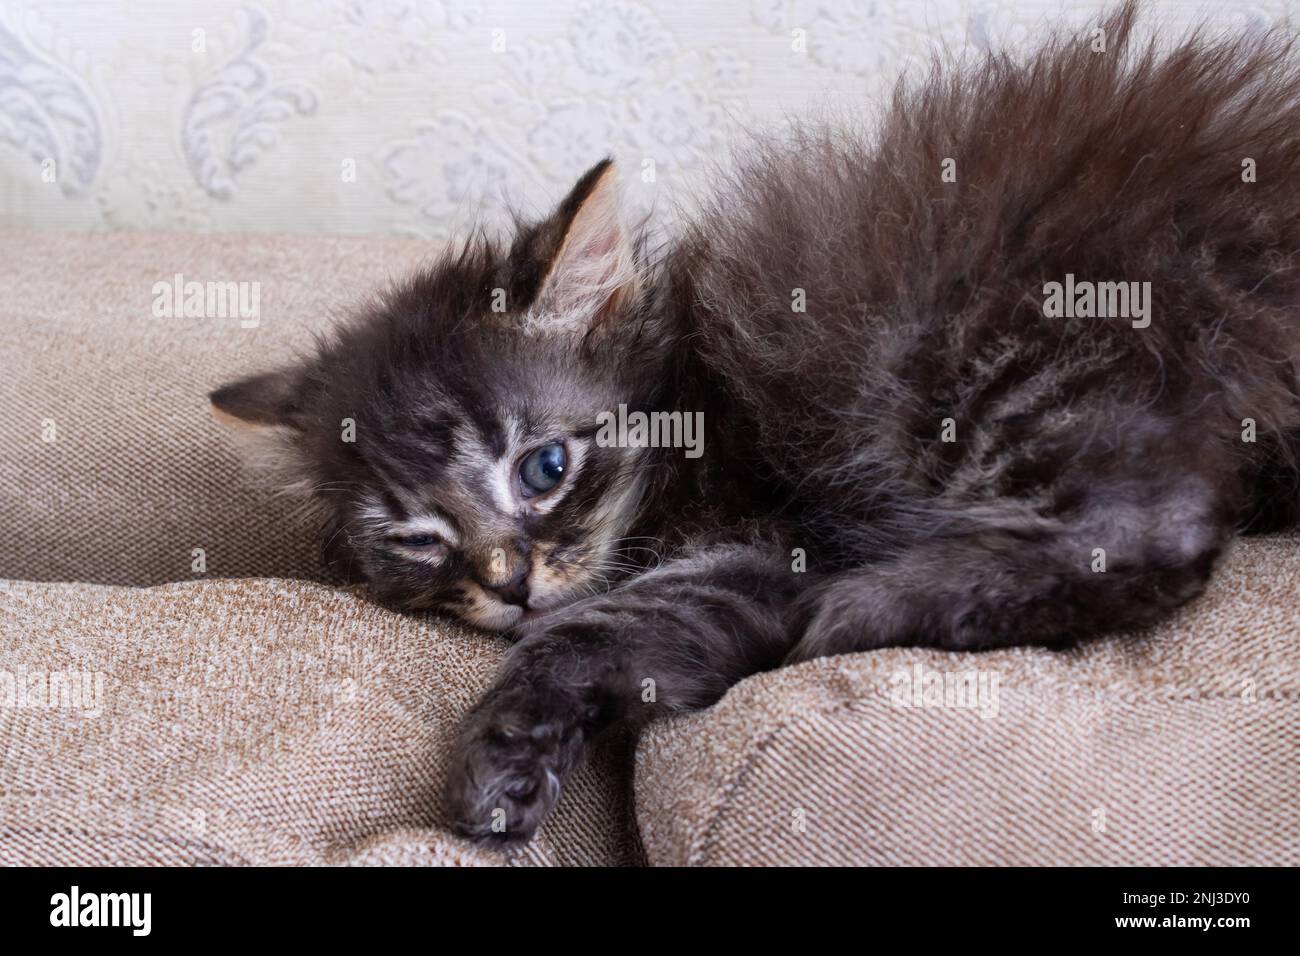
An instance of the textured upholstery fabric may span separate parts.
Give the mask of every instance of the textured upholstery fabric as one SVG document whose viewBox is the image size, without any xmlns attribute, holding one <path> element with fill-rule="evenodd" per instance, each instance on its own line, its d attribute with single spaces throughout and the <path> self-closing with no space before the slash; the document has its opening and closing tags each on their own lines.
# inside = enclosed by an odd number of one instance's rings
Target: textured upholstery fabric
<svg viewBox="0 0 1300 956">
<path fill-rule="evenodd" d="M 1024 648 L 971 656 L 898 649 L 819 660 L 743 682 L 712 710 L 653 727 L 642 736 L 637 755 L 636 796 L 642 839 L 651 864 L 1036 864 L 1223 865 L 1300 863 L 1300 536 L 1240 541 L 1207 595 L 1149 634 L 1104 640 L 1063 653 Z M 997 708 L 915 707 L 916 665 L 927 675 L 977 670 L 997 677 Z"/>
<path fill-rule="evenodd" d="M 623 864 L 637 860 L 627 802 L 627 758 L 622 741 L 610 739 L 579 774 L 556 813 L 530 843 L 507 855 L 469 844 L 443 830 L 438 802 L 450 736 L 499 663 L 506 642 L 431 618 L 393 614 L 348 592 L 306 582 L 265 579 L 193 582 L 146 589 L 14 582 L 0 584 L 0 864 Z"/>
<path fill-rule="evenodd" d="M 210 414 L 207 392 L 232 378 L 257 371 L 312 346 L 312 332 L 430 253 L 424 242 L 399 239 L 138 234 L 0 233 L 0 577 L 142 585 L 194 578 L 192 550 L 203 548 L 208 576 L 319 576 L 317 547 L 293 522 L 293 504 L 254 488 L 241 468 L 235 446 Z M 238 318 L 157 318 L 152 315 L 153 285 L 180 273 L 186 280 L 260 283 L 260 322 L 243 329 Z M 46 423 L 53 422 L 54 441 L 43 441 Z"/>
</svg>

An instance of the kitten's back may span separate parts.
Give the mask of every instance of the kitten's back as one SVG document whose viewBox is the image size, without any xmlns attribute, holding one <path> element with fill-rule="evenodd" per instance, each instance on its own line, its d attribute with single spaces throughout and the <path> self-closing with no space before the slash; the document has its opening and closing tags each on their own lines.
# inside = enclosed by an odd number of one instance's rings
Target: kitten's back
<svg viewBox="0 0 1300 956">
<path fill-rule="evenodd" d="M 1124 435 L 1163 434 L 1164 423 L 1197 422 L 1200 435 L 1248 458 L 1238 434 L 1246 417 L 1258 423 L 1262 448 L 1289 453 L 1299 421 L 1294 364 L 1300 341 L 1300 79 L 1293 38 L 1279 33 L 1221 41 L 1187 40 L 1163 56 L 1133 37 L 1135 6 L 1127 5 L 1103 21 L 1105 52 L 1094 51 L 1095 33 L 1056 37 L 1023 63 L 997 56 L 971 67 L 941 67 L 919 87 L 901 86 L 877 130 L 817 126 L 751 145 L 683 245 L 675 264 L 684 292 L 694 300 L 704 354 L 740 399 L 762 454 L 821 510 L 828 533 L 852 549 L 879 551 L 901 543 L 952 502 L 1037 493 L 1070 464 L 1116 453 Z M 1150 283 L 1151 326 L 1137 329 L 1127 318 L 1054 318 L 1044 314 L 1044 285 L 1070 275 L 1077 281 Z"/>
</svg>

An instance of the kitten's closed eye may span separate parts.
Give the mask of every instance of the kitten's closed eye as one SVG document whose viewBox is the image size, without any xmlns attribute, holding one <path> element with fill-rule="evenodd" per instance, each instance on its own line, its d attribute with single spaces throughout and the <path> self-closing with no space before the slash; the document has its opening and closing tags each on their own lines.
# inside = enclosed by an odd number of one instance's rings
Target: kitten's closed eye
<svg viewBox="0 0 1300 956">
<path fill-rule="evenodd" d="M 396 553 L 407 559 L 434 566 L 439 566 L 445 561 L 451 551 L 448 545 L 438 534 L 427 532 L 412 532 L 391 535 L 388 540 Z"/>
<path fill-rule="evenodd" d="M 441 545 L 441 541 L 434 535 L 430 534 L 411 534 L 395 536 L 393 539 L 396 543 L 408 548 L 427 548 L 437 545 Z"/>
</svg>

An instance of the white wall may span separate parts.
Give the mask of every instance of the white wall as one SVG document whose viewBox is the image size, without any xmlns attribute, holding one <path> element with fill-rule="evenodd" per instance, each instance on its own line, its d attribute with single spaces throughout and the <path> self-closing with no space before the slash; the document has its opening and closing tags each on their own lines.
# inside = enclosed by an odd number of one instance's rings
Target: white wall
<svg viewBox="0 0 1300 956">
<path fill-rule="evenodd" d="M 630 205 L 664 211 L 743 128 L 878 98 L 903 68 L 921 66 L 936 42 L 956 51 L 1018 45 L 1044 22 L 1083 22 L 1104 5 L 1090 0 L 806 0 L 258 0 L 0 0 L 0 228 L 306 230 L 446 235 L 479 211 L 491 223 L 510 202 L 530 212 L 549 203 L 586 167 L 607 152 L 619 158 Z M 1206 14 L 1217 24 L 1258 26 L 1300 17 L 1300 0 L 1153 3 L 1151 20 L 1181 27 Z"/>
</svg>

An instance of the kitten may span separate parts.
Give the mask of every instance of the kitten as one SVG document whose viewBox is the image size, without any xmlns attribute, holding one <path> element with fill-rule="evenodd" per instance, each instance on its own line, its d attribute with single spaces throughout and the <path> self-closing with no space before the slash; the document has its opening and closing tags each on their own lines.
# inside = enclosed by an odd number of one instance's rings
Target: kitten
<svg viewBox="0 0 1300 956">
<path fill-rule="evenodd" d="M 445 797 L 454 825 L 472 837 L 526 839 L 544 818 L 590 739 L 604 728 L 707 706 L 748 674 L 815 657 L 903 644 L 965 650 L 1020 644 L 1059 646 L 1099 632 L 1148 625 L 1199 593 L 1236 531 L 1282 527 L 1296 519 L 1300 399 L 1300 79 L 1290 38 L 1276 34 L 1217 43 L 1193 38 L 1161 56 L 1134 40 L 1132 5 L 1105 19 L 1105 53 L 1085 38 L 1054 38 L 1023 64 L 998 56 L 899 90 L 876 133 L 818 127 L 755 143 L 675 243 L 657 255 L 619 224 L 614 167 L 606 160 L 587 173 L 549 219 L 522 229 L 507 248 L 479 237 L 450 252 L 324 341 L 310 362 L 231 383 L 211 394 L 216 408 L 268 435 L 288 476 L 316 495 L 329 565 L 367 581 L 379 598 L 403 607 L 442 610 L 518 638 L 497 682 L 463 724 Z M 617 409 L 703 415 L 703 455 L 600 434 Z M 339 440 L 342 420 L 355 421 L 355 442 Z"/>
</svg>

